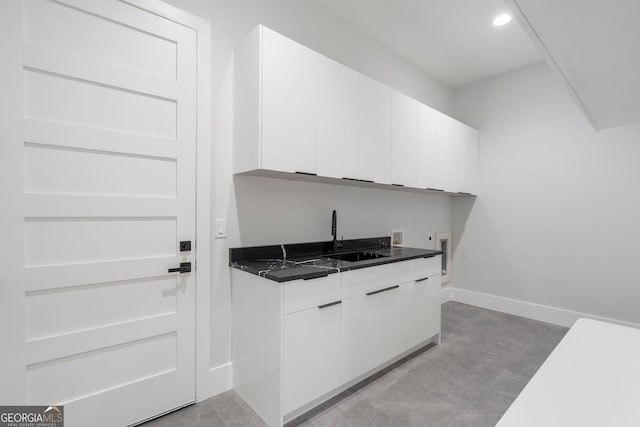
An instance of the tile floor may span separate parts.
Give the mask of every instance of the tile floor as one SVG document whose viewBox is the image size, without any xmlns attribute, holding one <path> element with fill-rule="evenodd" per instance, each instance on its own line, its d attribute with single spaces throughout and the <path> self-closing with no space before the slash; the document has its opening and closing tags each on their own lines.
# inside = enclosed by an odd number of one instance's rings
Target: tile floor
<svg viewBox="0 0 640 427">
<path fill-rule="evenodd" d="M 450 302 L 442 305 L 442 344 L 416 353 L 395 364 L 288 424 L 287 427 L 300 426 L 316 427 L 333 426 L 357 427 L 394 426 L 451 426 L 493 426 L 569 329 L 458 303 Z M 144 424 L 144 427 L 182 426 L 187 427 L 242 427 L 264 426 L 263 422 L 234 391 L 230 391 Z"/>
</svg>

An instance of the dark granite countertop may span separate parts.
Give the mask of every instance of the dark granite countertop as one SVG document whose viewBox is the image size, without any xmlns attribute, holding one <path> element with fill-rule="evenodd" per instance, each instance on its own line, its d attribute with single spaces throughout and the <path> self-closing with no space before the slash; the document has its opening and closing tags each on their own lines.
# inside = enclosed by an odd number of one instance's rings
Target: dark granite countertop
<svg viewBox="0 0 640 427">
<path fill-rule="evenodd" d="M 326 276 L 329 274 L 413 259 L 431 257 L 441 254 L 442 251 L 404 247 L 391 247 L 389 237 L 346 240 L 341 242 L 342 247 L 334 254 L 332 241 L 236 248 L 231 248 L 229 265 L 234 268 L 279 282 L 283 282 L 300 279 L 309 279 Z M 371 259 L 350 261 L 333 258 L 347 256 L 355 252 L 366 252 Z"/>
</svg>

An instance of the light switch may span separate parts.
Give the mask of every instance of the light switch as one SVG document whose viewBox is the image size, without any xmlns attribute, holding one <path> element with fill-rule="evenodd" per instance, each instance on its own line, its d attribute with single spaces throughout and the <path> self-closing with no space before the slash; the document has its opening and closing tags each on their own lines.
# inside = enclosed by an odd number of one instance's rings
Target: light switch
<svg viewBox="0 0 640 427">
<path fill-rule="evenodd" d="M 226 238 L 226 219 L 215 219 L 214 228 L 214 238 L 218 239 L 221 238 Z"/>
</svg>

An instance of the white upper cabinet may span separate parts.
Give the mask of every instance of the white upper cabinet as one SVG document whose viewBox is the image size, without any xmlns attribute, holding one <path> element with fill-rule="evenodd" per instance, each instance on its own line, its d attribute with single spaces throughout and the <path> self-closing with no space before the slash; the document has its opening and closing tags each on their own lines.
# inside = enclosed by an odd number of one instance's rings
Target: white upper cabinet
<svg viewBox="0 0 640 427">
<path fill-rule="evenodd" d="M 477 168 L 478 146 L 478 134 L 476 130 L 444 114 L 438 113 L 436 121 L 436 188 L 455 193 L 477 194 Z"/>
<path fill-rule="evenodd" d="M 293 172 L 316 173 L 316 105 L 317 79 L 316 54 L 309 49 L 268 29 L 263 28 L 262 39 L 262 168 L 266 169 Z"/>
<path fill-rule="evenodd" d="M 248 173 L 288 177 L 295 173 L 340 179 L 344 178 L 386 185 L 393 184 L 414 188 L 460 193 L 477 194 L 477 131 L 378 82 L 317 53 L 306 47 L 262 26 L 258 26 L 235 51 L 234 107 L 234 173 Z"/>
<path fill-rule="evenodd" d="M 391 111 L 391 184 L 412 187 L 417 187 L 417 169 L 419 156 L 415 156 L 418 152 L 418 101 L 402 94 L 394 91 L 392 92 Z"/>
<path fill-rule="evenodd" d="M 436 125 L 435 164 L 435 189 L 446 191 L 451 190 L 451 157 L 454 134 L 454 119 L 439 112 L 436 112 Z"/>
<path fill-rule="evenodd" d="M 353 178 L 385 184 L 390 184 L 391 116 L 391 89 L 374 80 L 362 75 L 358 75 L 358 101 L 357 105 L 354 143 L 349 155 L 349 159 L 353 173 L 349 178 Z"/>
<path fill-rule="evenodd" d="M 451 139 L 452 143 L 451 168 L 451 191 L 460 193 L 477 194 L 478 158 L 478 131 L 460 122 L 455 122 L 454 127 L 454 131 L 455 137 Z"/>
<path fill-rule="evenodd" d="M 316 141 L 317 53 L 263 26 L 258 26 L 235 51 L 234 108 L 234 173 L 240 173 L 259 169 L 316 174 Z"/>
<path fill-rule="evenodd" d="M 418 128 L 417 151 L 417 187 L 424 189 L 432 189 L 436 188 L 436 181 L 435 177 L 436 171 L 436 116 L 437 112 L 433 109 L 423 104 L 418 104 Z"/>
<path fill-rule="evenodd" d="M 335 178 L 347 177 L 351 174 L 350 167 L 351 163 L 350 152 L 355 151 L 354 142 L 354 136 L 355 118 L 358 101 L 358 73 L 324 56 L 317 55 L 318 88 L 317 101 L 317 175 Z"/>
</svg>

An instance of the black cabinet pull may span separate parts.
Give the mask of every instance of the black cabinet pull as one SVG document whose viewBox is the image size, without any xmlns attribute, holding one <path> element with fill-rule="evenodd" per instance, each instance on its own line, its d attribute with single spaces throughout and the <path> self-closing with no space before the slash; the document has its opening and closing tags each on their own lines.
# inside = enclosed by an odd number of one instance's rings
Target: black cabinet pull
<svg viewBox="0 0 640 427">
<path fill-rule="evenodd" d="M 415 282 L 420 282 L 425 281 L 429 279 L 429 277 L 423 277 L 425 278 L 416 279 Z"/>
<path fill-rule="evenodd" d="M 293 173 L 298 174 L 312 176 L 317 176 L 317 174 L 316 173 L 304 172 L 300 171 L 296 171 Z"/>
<path fill-rule="evenodd" d="M 443 192 L 445 191 L 441 189 L 431 188 L 426 188 L 426 190 L 436 191 Z"/>
<path fill-rule="evenodd" d="M 191 262 L 182 262 L 184 263 L 180 263 L 180 267 L 172 268 L 168 269 L 169 274 L 170 273 L 174 272 L 185 273 L 191 272 Z"/>
<path fill-rule="evenodd" d="M 399 288 L 399 285 L 395 285 L 387 288 L 385 288 L 367 293 L 365 294 L 368 296 L 391 290 L 398 288 Z"/>
<path fill-rule="evenodd" d="M 406 187 L 404 186 L 406 185 L 393 183 L 390 185 L 400 187 Z"/>
<path fill-rule="evenodd" d="M 319 309 L 321 309 L 325 308 L 339 304 L 340 304 L 343 302 L 340 300 L 321 305 L 318 306 Z"/>
</svg>

